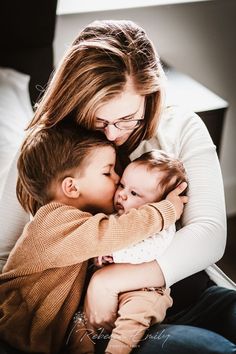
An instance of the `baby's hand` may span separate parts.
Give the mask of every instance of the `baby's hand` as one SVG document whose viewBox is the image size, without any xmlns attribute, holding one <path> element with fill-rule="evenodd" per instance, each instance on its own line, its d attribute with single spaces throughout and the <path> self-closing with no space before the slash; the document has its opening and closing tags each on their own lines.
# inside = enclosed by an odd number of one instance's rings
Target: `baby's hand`
<svg viewBox="0 0 236 354">
<path fill-rule="evenodd" d="M 113 256 L 111 255 L 107 255 L 102 257 L 103 259 L 102 260 L 103 264 L 110 264 L 114 263 Z"/>
<path fill-rule="evenodd" d="M 167 195 L 166 199 L 170 201 L 174 206 L 176 214 L 176 220 L 178 220 L 181 216 L 183 212 L 184 204 L 188 202 L 188 197 L 186 196 L 181 196 L 181 193 L 187 188 L 187 184 L 188 183 L 184 182 L 177 187 Z"/>
<path fill-rule="evenodd" d="M 99 256 L 95 258 L 94 259 L 94 264 L 98 267 L 103 267 L 101 266 L 105 265 L 109 264 L 114 263 L 113 258 L 113 256 L 111 255 L 108 255 L 104 256 Z"/>
</svg>

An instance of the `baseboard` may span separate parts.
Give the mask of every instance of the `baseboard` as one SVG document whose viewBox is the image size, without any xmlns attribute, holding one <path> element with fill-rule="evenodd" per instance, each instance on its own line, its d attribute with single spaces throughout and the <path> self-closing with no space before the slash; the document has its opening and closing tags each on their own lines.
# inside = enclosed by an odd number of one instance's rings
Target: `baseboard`
<svg viewBox="0 0 236 354">
<path fill-rule="evenodd" d="M 225 196 L 226 202 L 226 206 L 227 216 L 231 216 L 236 215 L 236 179 L 234 179 L 232 180 L 224 181 Z"/>
</svg>

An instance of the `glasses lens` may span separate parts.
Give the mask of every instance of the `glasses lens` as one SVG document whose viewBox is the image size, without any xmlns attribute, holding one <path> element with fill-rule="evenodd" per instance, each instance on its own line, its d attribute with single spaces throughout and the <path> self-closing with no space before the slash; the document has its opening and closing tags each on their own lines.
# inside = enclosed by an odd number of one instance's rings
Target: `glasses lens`
<svg viewBox="0 0 236 354">
<path fill-rule="evenodd" d="M 132 129 L 138 126 L 139 125 L 141 120 L 128 120 L 126 121 L 120 121 L 116 122 L 115 126 L 120 129 L 123 130 L 128 129 Z"/>
<path fill-rule="evenodd" d="M 107 123 L 102 121 L 96 121 L 94 127 L 96 129 L 104 129 L 107 125 Z"/>
</svg>

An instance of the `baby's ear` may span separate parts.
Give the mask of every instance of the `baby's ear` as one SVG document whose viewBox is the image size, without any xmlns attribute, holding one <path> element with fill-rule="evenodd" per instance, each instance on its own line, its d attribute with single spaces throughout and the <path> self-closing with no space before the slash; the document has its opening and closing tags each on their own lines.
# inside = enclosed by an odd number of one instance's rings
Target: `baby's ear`
<svg viewBox="0 0 236 354">
<path fill-rule="evenodd" d="M 72 198 L 78 198 L 80 194 L 80 190 L 75 178 L 70 177 L 66 177 L 62 182 L 62 188 L 63 192 L 67 197 Z"/>
</svg>

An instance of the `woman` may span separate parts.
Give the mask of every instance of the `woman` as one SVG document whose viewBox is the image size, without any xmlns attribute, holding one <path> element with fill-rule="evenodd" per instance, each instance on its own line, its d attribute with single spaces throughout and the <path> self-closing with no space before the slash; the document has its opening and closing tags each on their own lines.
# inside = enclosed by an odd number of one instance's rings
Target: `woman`
<svg viewBox="0 0 236 354">
<path fill-rule="evenodd" d="M 184 163 L 189 179 L 189 202 L 184 211 L 181 228 L 176 234 L 174 240 L 164 255 L 157 261 L 136 266 L 128 265 L 129 269 L 120 280 L 114 279 L 116 286 L 116 294 L 109 291 L 113 289 L 114 283 L 109 287 L 105 276 L 99 299 L 93 291 L 93 280 L 91 281 L 86 300 L 87 311 L 90 315 L 89 320 L 93 327 L 111 328 L 118 292 L 135 289 L 138 279 L 143 279 L 143 286 L 171 286 L 174 305 L 168 314 L 164 324 L 152 328 L 135 352 L 140 354 L 147 353 L 220 353 L 236 353 L 236 292 L 216 285 L 208 276 L 211 269 L 207 268 L 222 257 L 226 240 L 226 226 L 223 187 L 221 174 L 215 148 L 204 125 L 198 116 L 175 107 L 164 107 L 164 92 L 165 78 L 160 62 L 152 44 L 142 29 L 131 21 L 96 21 L 85 28 L 80 34 L 62 60 L 37 109 L 29 128 L 34 129 L 41 125 L 50 128 L 63 119 L 74 121 L 78 124 L 90 129 L 103 131 L 108 140 L 114 141 L 117 146 L 122 164 L 128 163 L 128 157 L 132 159 L 153 148 L 160 148 L 180 158 Z"/>
</svg>

